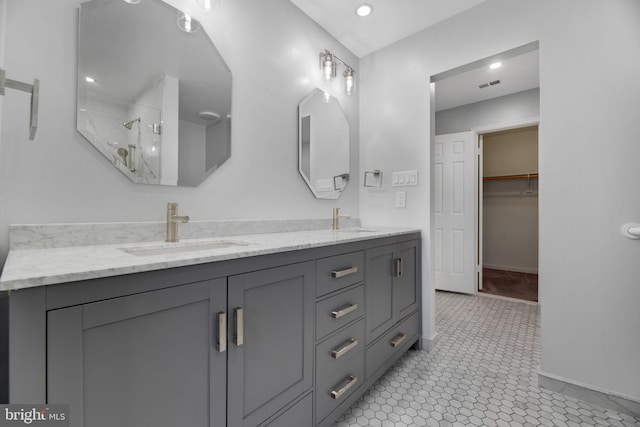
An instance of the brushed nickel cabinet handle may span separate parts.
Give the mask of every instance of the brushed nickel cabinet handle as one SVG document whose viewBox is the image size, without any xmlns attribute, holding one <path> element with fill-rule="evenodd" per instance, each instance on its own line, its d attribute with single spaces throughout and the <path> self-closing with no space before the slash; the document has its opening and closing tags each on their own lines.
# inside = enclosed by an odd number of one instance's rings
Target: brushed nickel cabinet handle
<svg viewBox="0 0 640 427">
<path fill-rule="evenodd" d="M 331 277 L 334 278 L 339 278 L 353 274 L 358 272 L 358 268 L 357 266 L 353 266 L 342 270 L 335 270 L 331 272 Z"/>
<path fill-rule="evenodd" d="M 354 348 L 358 345 L 358 340 L 354 338 L 351 338 L 347 344 L 343 345 L 340 349 L 334 350 L 332 352 L 332 356 L 335 360 L 341 357 Z"/>
<path fill-rule="evenodd" d="M 395 264 L 395 276 L 398 277 L 402 277 L 403 273 L 403 262 L 402 258 L 397 258 L 394 260 Z"/>
<path fill-rule="evenodd" d="M 217 350 L 221 353 L 225 352 L 227 348 L 227 316 L 226 312 L 217 312 L 218 333 Z"/>
<path fill-rule="evenodd" d="M 338 399 L 357 383 L 357 377 L 353 375 L 350 375 L 347 383 L 343 385 L 340 389 L 336 390 L 332 390 L 330 394 L 333 399 Z"/>
<path fill-rule="evenodd" d="M 234 308 L 235 326 L 234 343 L 237 347 L 243 345 L 244 338 L 243 311 L 242 307 Z"/>
<path fill-rule="evenodd" d="M 406 333 L 401 332 L 395 339 L 390 342 L 391 346 L 396 347 L 400 345 L 401 343 L 405 341 L 407 337 Z"/>
<path fill-rule="evenodd" d="M 354 311 L 358 308 L 358 304 L 357 303 L 353 303 L 339 309 L 337 309 L 331 312 L 331 316 L 336 319 L 338 319 Z"/>
</svg>

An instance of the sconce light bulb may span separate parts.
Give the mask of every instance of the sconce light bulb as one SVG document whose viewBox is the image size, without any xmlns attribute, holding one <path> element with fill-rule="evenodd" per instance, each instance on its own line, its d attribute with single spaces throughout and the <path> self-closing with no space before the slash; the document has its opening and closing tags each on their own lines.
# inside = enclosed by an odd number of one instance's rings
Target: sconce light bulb
<svg viewBox="0 0 640 427">
<path fill-rule="evenodd" d="M 220 5 L 219 4 L 219 0 L 196 0 L 196 4 L 197 3 L 199 7 L 208 12 L 213 10 L 214 9 L 219 9 Z"/>
<path fill-rule="evenodd" d="M 177 24 L 180 29 L 188 33 L 194 33 L 199 30 L 201 24 L 188 13 L 179 13 L 178 16 Z"/>
<path fill-rule="evenodd" d="M 324 72 L 325 80 L 328 81 L 332 79 L 333 75 L 333 63 L 329 56 L 326 56 L 324 62 Z"/>
<path fill-rule="evenodd" d="M 348 69 L 344 72 L 345 82 L 345 90 L 347 95 L 353 95 L 355 92 L 355 80 L 354 73 L 353 69 L 350 68 L 346 68 Z"/>
</svg>

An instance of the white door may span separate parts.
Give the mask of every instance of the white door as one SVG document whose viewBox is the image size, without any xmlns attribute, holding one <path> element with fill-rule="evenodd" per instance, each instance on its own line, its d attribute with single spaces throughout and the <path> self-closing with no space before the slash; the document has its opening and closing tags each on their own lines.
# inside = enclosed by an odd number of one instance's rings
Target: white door
<svg viewBox="0 0 640 427">
<path fill-rule="evenodd" d="M 436 136 L 434 149 L 433 166 L 432 208 L 434 223 L 432 234 L 432 263 L 435 274 L 435 288 L 441 290 L 473 294 L 477 292 L 476 277 L 476 251 L 477 245 L 475 192 L 477 181 L 474 136 L 473 132 L 460 133 Z"/>
</svg>

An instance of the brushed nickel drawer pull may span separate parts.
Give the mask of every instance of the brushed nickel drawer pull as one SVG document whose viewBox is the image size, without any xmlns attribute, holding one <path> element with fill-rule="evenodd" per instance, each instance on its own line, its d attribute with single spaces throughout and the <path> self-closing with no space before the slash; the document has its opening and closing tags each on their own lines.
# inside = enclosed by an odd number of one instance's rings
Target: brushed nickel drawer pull
<svg viewBox="0 0 640 427">
<path fill-rule="evenodd" d="M 357 377 L 353 375 L 350 375 L 349 378 L 348 382 L 338 390 L 334 390 L 330 393 L 332 398 L 334 399 L 338 399 L 357 383 Z"/>
<path fill-rule="evenodd" d="M 395 339 L 390 342 L 391 346 L 396 347 L 400 345 L 401 343 L 405 341 L 407 337 L 406 333 L 401 332 Z"/>
<path fill-rule="evenodd" d="M 353 274 L 358 272 L 358 268 L 357 266 L 353 266 L 342 270 L 335 270 L 331 272 L 331 277 L 334 278 L 339 278 Z"/>
<path fill-rule="evenodd" d="M 341 347 L 340 349 L 332 351 L 332 356 L 335 360 L 341 357 L 354 348 L 358 345 L 358 340 L 354 338 L 351 338 L 348 343 Z"/>
<path fill-rule="evenodd" d="M 242 307 L 234 308 L 234 315 L 236 324 L 235 325 L 234 343 L 237 347 L 243 345 L 244 338 L 243 311 Z"/>
<path fill-rule="evenodd" d="M 218 333 L 218 337 L 217 348 L 218 352 L 222 353 L 226 351 L 227 347 L 227 316 L 226 312 L 217 312 Z"/>
<path fill-rule="evenodd" d="M 352 303 L 354 304 L 349 304 L 346 306 L 342 308 L 335 310 L 331 312 L 331 316 L 336 319 L 338 319 L 354 311 L 358 308 L 358 304 L 356 303 Z"/>
</svg>

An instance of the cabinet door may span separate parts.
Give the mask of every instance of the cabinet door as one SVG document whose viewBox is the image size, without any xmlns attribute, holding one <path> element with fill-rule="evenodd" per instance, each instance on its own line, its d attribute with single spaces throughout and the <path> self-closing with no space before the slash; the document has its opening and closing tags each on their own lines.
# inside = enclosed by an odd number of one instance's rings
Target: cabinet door
<svg viewBox="0 0 640 427">
<path fill-rule="evenodd" d="M 366 257 L 367 273 L 365 278 L 366 300 L 367 338 L 368 343 L 394 325 L 394 307 L 393 300 L 395 245 L 389 245 L 366 250 Z"/>
<path fill-rule="evenodd" d="M 419 269 L 420 261 L 420 249 L 418 245 L 419 241 L 409 241 L 397 245 L 397 256 L 401 261 L 401 268 L 402 274 L 396 277 L 396 283 L 394 287 L 394 296 L 395 320 L 398 321 L 415 311 L 418 307 L 420 295 L 419 280 L 420 273 Z"/>
<path fill-rule="evenodd" d="M 216 350 L 217 313 L 226 310 L 226 279 L 181 286 L 48 312 L 47 346 L 48 350 L 47 373 L 48 403 L 70 403 L 70 425 L 76 427 L 149 427 L 186 425 L 190 426 L 217 427 L 225 426 L 226 366 L 226 354 Z"/>
<path fill-rule="evenodd" d="M 306 262 L 229 277 L 229 303 L 230 323 L 229 327 L 228 392 L 228 425 L 236 427 L 245 426 L 256 426 L 301 395 L 312 386 L 314 298 L 314 262 Z M 309 413 L 309 426 L 313 415 Z"/>
</svg>

